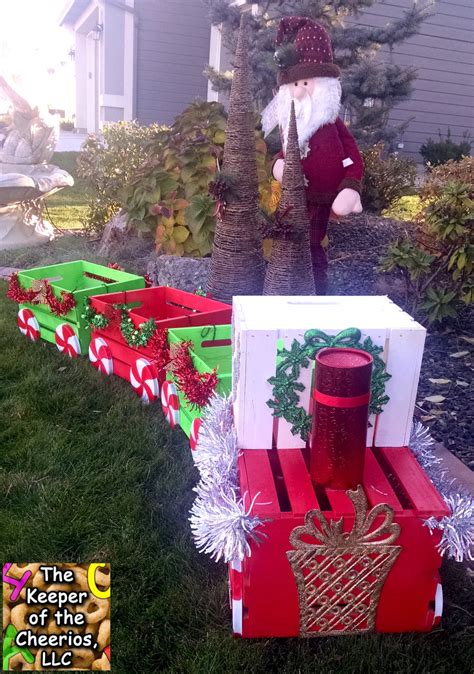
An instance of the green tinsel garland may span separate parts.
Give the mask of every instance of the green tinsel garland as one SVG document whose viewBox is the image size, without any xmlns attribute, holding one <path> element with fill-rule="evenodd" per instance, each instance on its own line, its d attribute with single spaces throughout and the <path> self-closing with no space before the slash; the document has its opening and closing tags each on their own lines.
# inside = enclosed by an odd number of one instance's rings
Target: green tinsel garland
<svg viewBox="0 0 474 674">
<path fill-rule="evenodd" d="M 302 439 L 306 440 L 311 429 L 311 417 L 299 404 L 299 396 L 297 391 L 302 392 L 305 387 L 298 379 L 302 368 L 306 368 L 319 350 L 329 347 L 347 347 L 359 349 L 368 353 L 373 357 L 372 385 L 370 405 L 370 412 L 377 415 L 381 413 L 385 404 L 389 401 L 389 397 L 385 393 L 385 382 L 392 376 L 385 371 L 385 364 L 380 355 L 384 348 L 375 345 L 369 336 L 361 343 L 361 331 L 356 328 L 349 328 L 332 337 L 319 330 L 310 330 L 305 333 L 303 345 L 294 339 L 289 351 L 284 348 L 278 351 L 278 362 L 276 375 L 267 380 L 272 386 L 273 398 L 267 401 L 267 405 L 273 410 L 273 416 L 280 417 L 292 424 L 291 433 L 301 435 Z"/>
<path fill-rule="evenodd" d="M 84 312 L 81 314 L 81 318 L 84 319 L 90 328 L 102 329 L 106 328 L 109 324 L 109 319 L 104 315 L 99 313 L 92 307 L 87 303 L 84 308 Z"/>
<path fill-rule="evenodd" d="M 129 346 L 136 347 L 146 347 L 155 333 L 157 328 L 155 320 L 151 318 L 136 328 L 131 317 L 130 316 L 126 305 L 116 304 L 114 308 L 119 309 L 121 314 L 120 325 L 121 334 Z"/>
</svg>

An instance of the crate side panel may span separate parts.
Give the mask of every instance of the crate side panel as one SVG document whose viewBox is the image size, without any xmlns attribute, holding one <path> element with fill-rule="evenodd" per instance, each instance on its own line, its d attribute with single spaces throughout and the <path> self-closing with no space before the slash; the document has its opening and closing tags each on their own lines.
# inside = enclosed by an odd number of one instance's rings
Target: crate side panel
<svg viewBox="0 0 474 674">
<path fill-rule="evenodd" d="M 289 537 L 292 530 L 303 523 L 303 517 L 273 520 L 265 523 L 261 531 L 268 536 L 258 545 L 251 542 L 251 556 L 245 559 L 242 566 L 243 580 L 243 636 L 252 638 L 267 637 L 295 637 L 299 635 L 299 613 L 298 592 L 294 576 L 286 554 L 292 547 L 289 542 Z"/>
<path fill-rule="evenodd" d="M 239 444 L 242 449 L 257 449 L 272 446 L 273 425 L 274 421 L 271 410 L 266 403 L 272 396 L 272 386 L 268 383 L 268 379 L 275 375 L 276 367 L 278 334 L 276 330 L 270 331 L 266 330 L 254 333 L 245 329 L 245 324 L 241 324 L 236 333 L 236 343 L 240 346 L 236 355 L 239 377 L 234 411 Z"/>
<path fill-rule="evenodd" d="M 407 445 L 410 437 L 414 409 L 426 333 L 425 329 L 414 322 L 413 329 L 395 329 L 391 330 L 388 349 L 387 370 L 393 377 L 386 382 L 386 393 L 390 398 L 378 420 L 374 441 L 376 446 L 381 447 L 387 446 L 400 447 Z"/>
</svg>

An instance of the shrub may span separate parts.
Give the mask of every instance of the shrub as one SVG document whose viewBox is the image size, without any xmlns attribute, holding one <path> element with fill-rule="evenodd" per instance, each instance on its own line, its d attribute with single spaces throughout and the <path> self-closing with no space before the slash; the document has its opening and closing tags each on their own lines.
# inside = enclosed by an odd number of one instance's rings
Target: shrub
<svg viewBox="0 0 474 674">
<path fill-rule="evenodd" d="M 88 212 L 86 217 L 85 228 L 96 233 L 100 233 L 106 224 L 121 208 L 121 199 L 120 194 L 123 186 L 129 182 L 137 169 L 142 164 L 146 146 L 150 140 L 159 136 L 163 129 L 157 125 L 141 126 L 136 121 L 106 124 L 102 132 L 102 136 L 89 135 L 83 146 L 78 158 L 78 175 L 86 180 L 89 198 Z"/>
<path fill-rule="evenodd" d="M 426 200 L 432 198 L 436 198 L 449 182 L 461 182 L 470 185 L 474 185 L 474 157 L 469 156 L 457 161 L 453 160 L 449 160 L 445 163 L 435 167 L 427 174 L 427 178 L 424 183 L 420 191 L 421 198 Z"/>
<path fill-rule="evenodd" d="M 381 270 L 388 272 L 400 269 L 406 282 L 407 294 L 412 300 L 411 313 L 423 312 L 429 323 L 441 322 L 447 318 L 456 317 L 461 302 L 470 305 L 474 299 L 474 288 L 472 277 L 474 262 L 474 185 L 460 182 L 448 182 L 443 188 L 438 198 L 429 200 L 422 214 L 419 225 L 420 235 L 416 241 L 408 240 L 399 241 L 389 247 L 386 254 L 381 260 Z"/>
<path fill-rule="evenodd" d="M 451 138 L 451 132 L 448 127 L 447 135 L 444 139 L 439 131 L 439 140 L 435 141 L 430 137 L 420 148 L 420 153 L 424 160 L 425 165 L 429 168 L 444 164 L 450 160 L 457 161 L 470 154 L 471 148 L 470 136 L 468 131 L 463 132 L 463 140 L 459 143 L 455 143 Z"/>
<path fill-rule="evenodd" d="M 362 203 L 365 210 L 378 213 L 390 207 L 396 200 L 410 192 L 414 185 L 416 174 L 416 164 L 411 160 L 395 155 L 383 156 L 384 147 L 382 142 L 362 152 L 365 165 L 365 171 L 362 189 Z"/>
<path fill-rule="evenodd" d="M 149 144 L 147 149 L 148 159 L 135 175 L 123 194 L 124 207 L 134 225 L 142 230 L 155 233 L 156 250 L 167 254 L 195 256 L 205 256 L 211 253 L 215 227 L 216 205 L 208 194 L 208 186 L 222 165 L 226 123 L 226 116 L 223 106 L 217 103 L 196 102 L 192 104 L 177 117 L 171 129 Z M 268 168 L 266 146 L 259 131 L 257 135 L 257 158 L 262 205 L 270 211 L 274 208 L 272 182 Z"/>
<path fill-rule="evenodd" d="M 60 123 L 60 129 L 66 131 L 70 131 L 74 130 L 74 121 L 70 120 L 61 120 Z"/>
</svg>

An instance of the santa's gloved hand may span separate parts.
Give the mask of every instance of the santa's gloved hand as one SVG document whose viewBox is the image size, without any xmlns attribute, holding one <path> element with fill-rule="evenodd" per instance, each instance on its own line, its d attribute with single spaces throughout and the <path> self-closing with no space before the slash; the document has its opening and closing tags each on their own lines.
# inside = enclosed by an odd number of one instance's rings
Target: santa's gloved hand
<svg viewBox="0 0 474 674">
<path fill-rule="evenodd" d="M 282 182 L 284 167 L 284 163 L 285 165 L 284 159 L 281 158 L 276 160 L 273 166 L 273 175 L 275 179 L 279 182 Z"/>
<path fill-rule="evenodd" d="M 337 216 L 345 216 L 351 213 L 360 213 L 363 211 L 359 193 L 357 191 L 350 188 L 344 188 L 337 196 L 332 205 L 332 212 Z"/>
</svg>

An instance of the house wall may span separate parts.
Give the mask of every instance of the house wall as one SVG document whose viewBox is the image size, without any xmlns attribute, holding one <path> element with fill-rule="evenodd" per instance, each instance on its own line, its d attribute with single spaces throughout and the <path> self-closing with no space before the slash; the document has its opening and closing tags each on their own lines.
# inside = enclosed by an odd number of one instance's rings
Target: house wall
<svg viewBox="0 0 474 674">
<path fill-rule="evenodd" d="M 207 99 L 207 81 L 202 72 L 209 59 L 210 31 L 210 23 L 206 17 L 206 9 L 201 0 L 135 0 L 135 9 L 137 13 L 136 84 L 136 117 L 143 125 L 154 122 L 170 124 L 183 108 L 197 98 Z"/>
<path fill-rule="evenodd" d="M 408 128 L 400 140 L 403 145 L 400 152 L 420 161 L 419 148 L 430 136 L 437 139 L 439 130 L 444 136 L 450 127 L 453 140 L 459 141 L 466 130 L 474 136 L 474 7 L 473 0 L 437 0 L 434 7 L 434 14 L 423 22 L 420 33 L 396 46 L 391 55 L 388 49 L 381 52 L 380 56 L 384 61 L 402 65 L 414 65 L 418 72 L 411 98 L 394 108 L 390 117 L 394 124 L 410 120 Z M 388 22 L 401 16 L 404 10 L 412 6 L 414 0 L 381 0 L 357 19 L 359 24 L 373 26 L 383 26 Z"/>
</svg>

